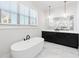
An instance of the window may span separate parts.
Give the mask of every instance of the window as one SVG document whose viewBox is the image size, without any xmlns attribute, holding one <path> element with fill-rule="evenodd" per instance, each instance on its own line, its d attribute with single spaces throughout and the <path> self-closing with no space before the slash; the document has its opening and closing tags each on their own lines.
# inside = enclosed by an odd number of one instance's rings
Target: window
<svg viewBox="0 0 79 59">
<path fill-rule="evenodd" d="M 17 24 L 17 14 L 14 14 L 14 12 L 17 12 L 17 4 L 16 3 L 8 2 L 0 1 L 0 6 L 1 14 L 0 18 L 1 16 L 1 23 L 4 24 Z"/>
<path fill-rule="evenodd" d="M 24 25 L 28 25 L 29 23 L 28 17 L 23 15 L 20 15 L 20 24 Z"/>
<path fill-rule="evenodd" d="M 15 13 L 11 13 L 11 24 L 17 24 L 17 14 Z"/>
<path fill-rule="evenodd" d="M 31 25 L 35 25 L 36 23 L 36 19 L 34 17 L 30 17 L 30 23 Z"/>
<path fill-rule="evenodd" d="M 8 11 L 10 10 L 10 2 L 6 1 L 7 2 L 1 1 L 0 2 L 0 9 Z"/>
<path fill-rule="evenodd" d="M 37 18 L 38 14 L 37 16 L 37 11 L 33 10 L 34 9 L 28 8 L 28 7 L 21 4 L 17 4 L 16 2 L 9 2 L 11 1 L 7 2 L 1 1 L 0 4 L 0 23 L 3 24 L 14 24 L 27 25 L 37 25 L 38 16 Z"/>
<path fill-rule="evenodd" d="M 18 6 L 16 2 L 10 2 L 10 12 L 18 13 L 17 12 L 17 10 Z"/>
<path fill-rule="evenodd" d="M 27 6 L 25 9 L 25 14 L 23 15 L 29 16 L 29 8 Z"/>
<path fill-rule="evenodd" d="M 29 23 L 29 17 L 27 16 L 25 16 L 25 25 L 28 25 Z"/>
<path fill-rule="evenodd" d="M 4 24 L 9 24 L 11 20 L 10 17 L 10 13 L 5 11 L 1 11 L 1 23 Z"/>
<path fill-rule="evenodd" d="M 20 15 L 20 24 L 23 25 L 25 24 L 25 17 L 22 15 Z"/>
<path fill-rule="evenodd" d="M 20 5 L 19 8 L 20 13 L 19 11 L 19 13 L 22 15 L 25 15 L 25 9 L 24 5 Z"/>
<path fill-rule="evenodd" d="M 30 24 L 32 25 L 36 25 L 37 23 L 37 18 L 38 20 L 37 16 L 37 12 L 35 10 L 31 9 L 30 10 Z"/>
</svg>

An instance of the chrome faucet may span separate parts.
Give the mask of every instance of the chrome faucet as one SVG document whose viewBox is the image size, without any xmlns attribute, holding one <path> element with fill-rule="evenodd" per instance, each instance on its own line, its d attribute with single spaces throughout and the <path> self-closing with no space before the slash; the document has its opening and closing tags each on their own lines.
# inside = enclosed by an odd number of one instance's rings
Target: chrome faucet
<svg viewBox="0 0 79 59">
<path fill-rule="evenodd" d="M 30 39 L 30 35 L 27 35 L 26 38 L 26 40 Z"/>
</svg>

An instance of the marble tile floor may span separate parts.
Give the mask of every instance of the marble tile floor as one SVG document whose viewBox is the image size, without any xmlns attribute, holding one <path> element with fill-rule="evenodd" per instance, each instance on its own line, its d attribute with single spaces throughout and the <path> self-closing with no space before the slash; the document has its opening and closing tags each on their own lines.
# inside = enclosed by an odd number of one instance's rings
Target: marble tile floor
<svg viewBox="0 0 79 59">
<path fill-rule="evenodd" d="M 37 58 L 79 58 L 79 54 L 78 51 L 79 53 L 78 49 L 73 48 L 61 45 L 53 43 L 47 42 L 46 43 L 45 41 L 44 46 L 42 50 L 36 57 Z"/>
</svg>

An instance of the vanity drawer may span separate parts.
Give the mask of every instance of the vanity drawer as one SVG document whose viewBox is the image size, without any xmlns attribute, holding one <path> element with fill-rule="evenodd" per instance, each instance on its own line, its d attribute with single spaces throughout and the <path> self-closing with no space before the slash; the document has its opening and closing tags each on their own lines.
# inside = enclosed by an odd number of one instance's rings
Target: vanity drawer
<svg viewBox="0 0 79 59">
<path fill-rule="evenodd" d="M 56 36 L 57 38 L 63 41 L 67 42 L 67 41 L 71 43 L 77 43 L 78 41 L 78 35 L 76 34 L 64 33 L 57 33 Z"/>
</svg>

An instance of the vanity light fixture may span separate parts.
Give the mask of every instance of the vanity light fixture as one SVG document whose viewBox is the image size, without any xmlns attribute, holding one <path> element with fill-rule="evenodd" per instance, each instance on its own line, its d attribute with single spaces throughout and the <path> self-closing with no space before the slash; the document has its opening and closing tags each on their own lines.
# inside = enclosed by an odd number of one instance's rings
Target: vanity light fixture
<svg viewBox="0 0 79 59">
<path fill-rule="evenodd" d="M 48 18 L 51 22 L 53 18 L 53 16 L 51 10 L 52 10 L 51 6 L 49 4 L 48 8 L 49 6 L 48 14 Z"/>
<path fill-rule="evenodd" d="M 48 8 L 49 6 L 49 13 L 48 17 L 50 20 L 51 16 L 51 6 L 49 4 Z"/>
<path fill-rule="evenodd" d="M 67 17 L 67 1 L 64 1 L 64 17 Z"/>
<path fill-rule="evenodd" d="M 48 15 L 48 21 L 50 25 L 53 23 L 53 17 L 51 13 L 52 13 L 51 10 L 51 6 L 49 4 L 48 8 L 49 6 Z"/>
</svg>

